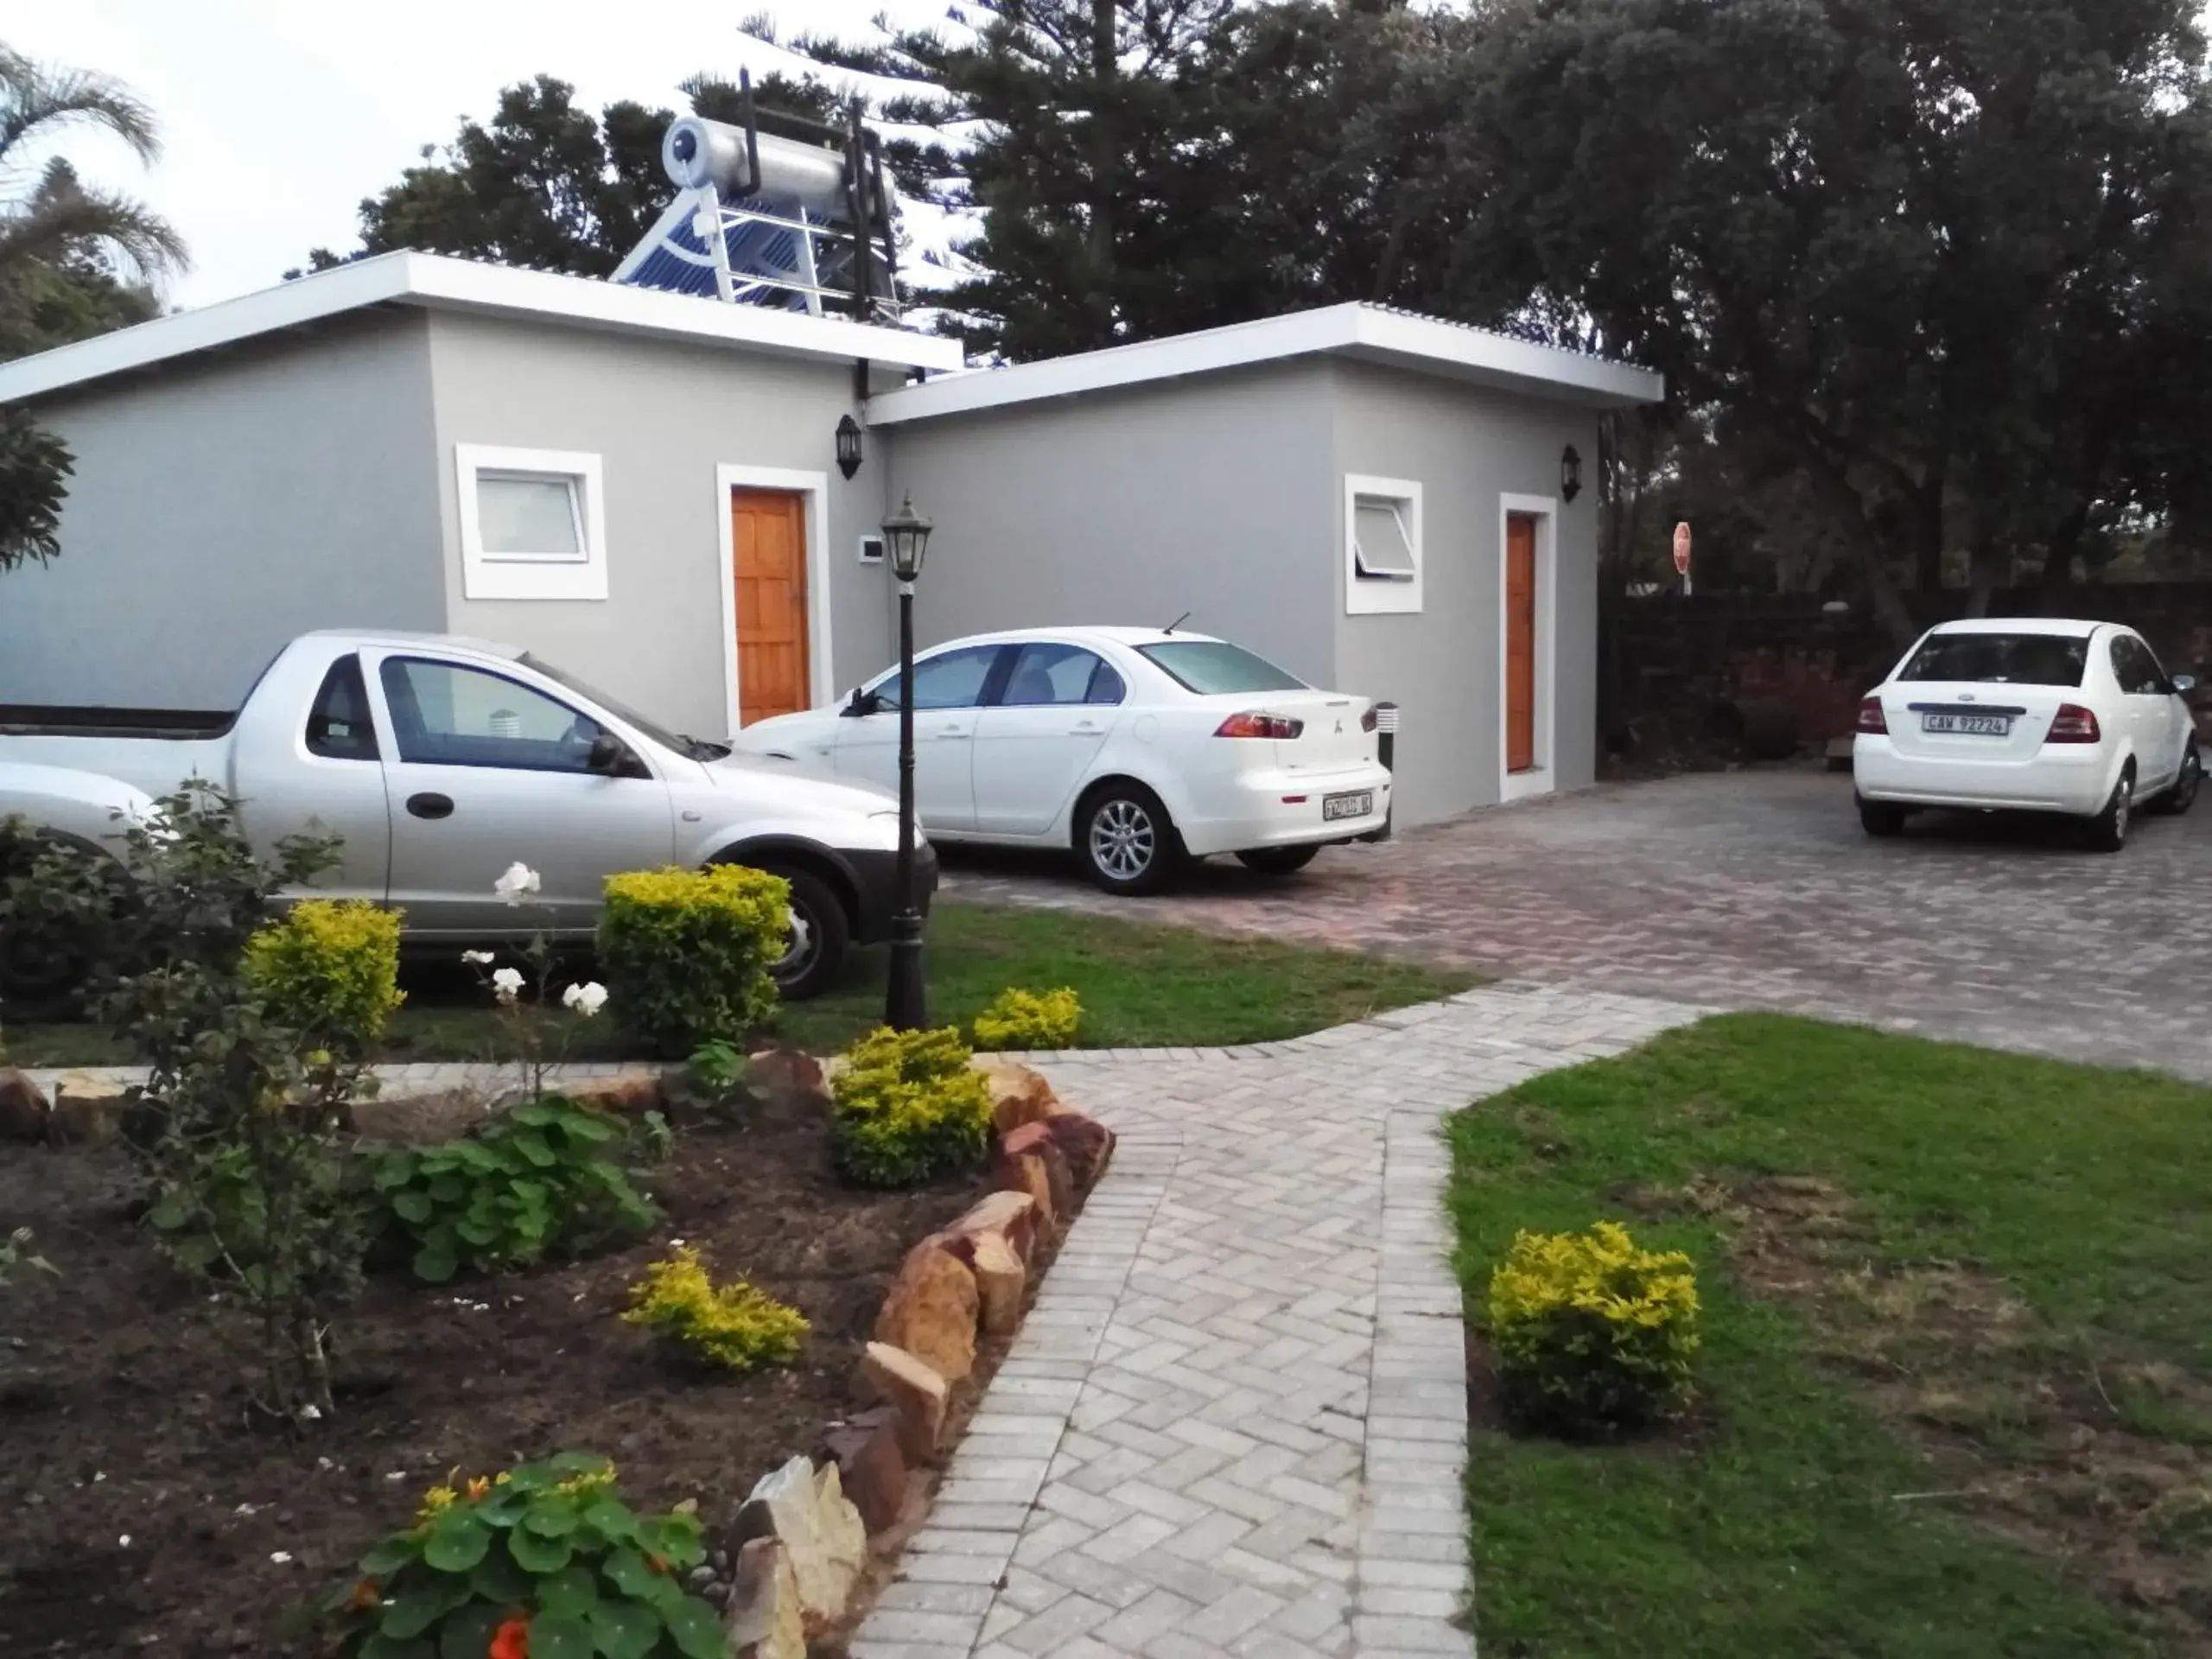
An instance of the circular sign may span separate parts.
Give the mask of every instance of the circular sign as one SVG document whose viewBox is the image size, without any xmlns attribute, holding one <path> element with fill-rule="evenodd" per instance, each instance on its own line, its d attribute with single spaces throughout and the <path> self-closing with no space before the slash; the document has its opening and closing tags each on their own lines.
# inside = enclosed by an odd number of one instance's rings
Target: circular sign
<svg viewBox="0 0 2212 1659">
<path fill-rule="evenodd" d="M 1673 562 L 1678 574 L 1687 575 L 1689 572 L 1691 562 L 1692 534 L 1689 524 L 1685 521 L 1677 524 L 1673 533 Z"/>
</svg>

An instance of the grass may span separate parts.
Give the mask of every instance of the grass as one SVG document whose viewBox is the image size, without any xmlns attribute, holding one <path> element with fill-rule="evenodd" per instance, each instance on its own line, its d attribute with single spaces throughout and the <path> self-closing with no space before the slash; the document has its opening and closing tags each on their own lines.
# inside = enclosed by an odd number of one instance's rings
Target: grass
<svg viewBox="0 0 2212 1659">
<path fill-rule="evenodd" d="M 1055 911 L 940 904 L 931 917 L 928 963 L 933 1019 L 963 1025 L 1008 985 L 1041 990 L 1068 984 L 1077 990 L 1085 1011 L 1081 1041 L 1086 1046 L 1200 1046 L 1277 1040 L 1468 988 L 1474 976 L 1336 950 L 1300 947 Z M 394 1018 L 385 1057 L 393 1060 L 482 1059 L 498 1053 L 499 1034 L 486 993 L 458 964 L 420 963 L 407 970 L 408 1002 Z M 780 1009 L 772 1036 L 822 1052 L 839 1049 L 881 1020 L 885 968 L 882 950 L 860 951 L 844 983 L 823 996 Z M 106 1029 L 90 1024 L 25 1024 L 0 1030 L 14 1065 L 44 1067 L 127 1063 L 130 1057 Z M 581 1028 L 570 1058 L 621 1058 L 626 1046 L 611 1020 Z"/>
<path fill-rule="evenodd" d="M 2044 1656 L 2201 1650 L 2212 1593 L 2204 1555 L 2159 1555 L 2159 1519 L 2207 1482 L 2205 1398 L 2212 1365 L 2212 1092 L 2158 1077 L 2108 1072 L 1770 1016 L 1730 1016 L 1668 1036 L 1640 1053 L 1551 1075 L 1460 1114 L 1452 1124 L 1459 1270 L 1473 1310 L 1516 1229 L 1576 1230 L 1605 1216 L 1629 1220 L 1640 1240 L 1694 1253 L 1705 1300 L 1699 1413 L 1669 1440 L 1603 1448 L 1510 1437 L 1477 1414 L 1467 1483 L 1481 1643 L 1496 1655 L 1719 1655 Z M 2155 1617 L 2128 1607 L 2109 1586 L 2127 1562 L 2147 1563 L 2169 1587 Z"/>
</svg>

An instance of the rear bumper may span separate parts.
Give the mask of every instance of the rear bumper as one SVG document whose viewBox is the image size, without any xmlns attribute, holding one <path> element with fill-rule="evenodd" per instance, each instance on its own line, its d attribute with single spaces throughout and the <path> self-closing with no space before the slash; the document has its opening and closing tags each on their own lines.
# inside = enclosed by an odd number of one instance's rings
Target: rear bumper
<svg viewBox="0 0 2212 1659">
<path fill-rule="evenodd" d="M 2116 779 L 2119 758 L 2104 745 L 2046 745 L 2024 760 L 1980 761 L 1949 757 L 1920 757 L 1898 754 L 1888 737 L 1862 734 L 1853 742 L 1853 775 L 1858 794 L 1865 799 L 1890 804 L 1967 810 L 2044 811 L 2092 817 L 2104 808 Z"/>
<path fill-rule="evenodd" d="M 1186 849 L 1194 855 L 1351 841 L 1381 829 L 1389 819 L 1392 775 L 1377 762 L 1325 773 L 1292 772 L 1269 769 L 1236 774 L 1214 785 L 1177 813 L 1177 828 Z M 1371 796 L 1371 810 L 1354 817 L 1328 819 L 1324 817 L 1326 798 L 1364 792 Z"/>
<path fill-rule="evenodd" d="M 841 855 L 852 874 L 855 891 L 855 942 L 865 944 L 880 942 L 889 938 L 891 919 L 900 907 L 895 851 L 847 850 Z M 918 909 L 926 916 L 940 875 L 936 848 L 924 841 L 914 851 Z"/>
</svg>

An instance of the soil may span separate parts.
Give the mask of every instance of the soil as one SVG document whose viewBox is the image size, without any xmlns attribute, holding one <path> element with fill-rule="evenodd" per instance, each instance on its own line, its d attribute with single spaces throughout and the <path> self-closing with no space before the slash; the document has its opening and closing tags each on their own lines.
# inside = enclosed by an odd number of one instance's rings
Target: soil
<svg viewBox="0 0 2212 1659">
<path fill-rule="evenodd" d="M 513 1276 L 434 1287 L 379 1278 L 342 1327 L 338 1415 L 296 1437 L 250 1421 L 247 1357 L 211 1321 L 206 1304 L 156 1259 L 132 1219 L 130 1166 L 113 1151 L 0 1148 L 0 1236 L 27 1224 L 60 1277 L 19 1270 L 0 1307 L 0 1655 L 273 1655 L 289 1650 L 271 1630 L 282 1616 L 322 1592 L 375 1538 L 408 1524 L 423 1491 L 454 1470 L 477 1474 L 564 1449 L 609 1455 L 634 1506 L 656 1511 L 695 1497 L 714 1537 L 757 1477 L 798 1453 L 813 1452 L 824 1426 L 858 1407 L 857 1362 L 893 1273 L 912 1243 L 964 1211 L 982 1188 L 973 1178 L 901 1193 L 855 1192 L 836 1183 L 819 1105 L 791 1098 L 766 1106 L 743 1130 L 687 1130 L 650 1181 L 664 1217 L 650 1237 L 617 1253 Z M 703 1377 L 672 1363 L 645 1334 L 619 1321 L 631 1280 L 676 1238 L 700 1248 L 719 1278 L 741 1274 L 804 1313 L 813 1329 L 796 1364 L 740 1380 Z"/>
</svg>

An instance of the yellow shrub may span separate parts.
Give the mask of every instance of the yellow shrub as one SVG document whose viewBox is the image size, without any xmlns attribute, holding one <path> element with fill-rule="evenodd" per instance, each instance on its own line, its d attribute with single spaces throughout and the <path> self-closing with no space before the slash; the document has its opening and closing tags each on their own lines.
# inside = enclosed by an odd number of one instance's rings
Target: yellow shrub
<svg viewBox="0 0 2212 1659">
<path fill-rule="evenodd" d="M 1601 1433 L 1645 1424 L 1675 1412 L 1688 1399 L 1700 1308 L 1694 1266 L 1686 1253 L 1643 1251 L 1619 1223 L 1599 1222 L 1588 1233 L 1517 1234 L 1510 1252 L 1490 1281 L 1488 1311 L 1508 1413 L 1523 1425 L 1570 1433 Z"/>
<path fill-rule="evenodd" d="M 747 1372 L 793 1359 L 810 1326 L 802 1315 L 741 1279 L 715 1287 L 696 1249 L 679 1245 L 664 1259 L 650 1264 L 632 1288 L 631 1308 L 622 1316 L 625 1321 L 661 1332 L 689 1353 L 734 1372 Z"/>
<path fill-rule="evenodd" d="M 987 1050 L 1063 1049 L 1072 1046 L 1081 1024 L 1082 1010 L 1077 992 L 1066 987 L 1040 994 L 1009 988 L 976 1016 L 972 1027 L 976 1047 Z"/>
<path fill-rule="evenodd" d="M 397 982 L 402 918 L 398 912 L 359 901 L 307 900 L 296 905 L 284 918 L 261 929 L 248 940 L 244 960 L 246 975 L 273 1017 L 335 1050 L 358 1055 L 368 1051 L 383 1034 L 391 1014 L 404 1000 Z"/>
<path fill-rule="evenodd" d="M 617 1020 L 652 1053 L 681 1058 L 709 1040 L 741 1041 L 766 1020 L 777 1001 L 771 969 L 787 949 L 790 925 L 790 884 L 783 879 L 739 865 L 720 864 L 696 870 L 671 868 L 608 877 L 597 938 L 599 966 Z"/>
<path fill-rule="evenodd" d="M 954 1027 L 906 1033 L 880 1027 L 854 1046 L 833 1084 L 833 1147 L 839 1167 L 849 1179 L 868 1187 L 893 1187 L 917 1184 L 943 1171 L 978 1166 L 987 1148 L 993 1122 L 993 1103 L 988 1083 L 969 1064 L 970 1052 Z"/>
</svg>

